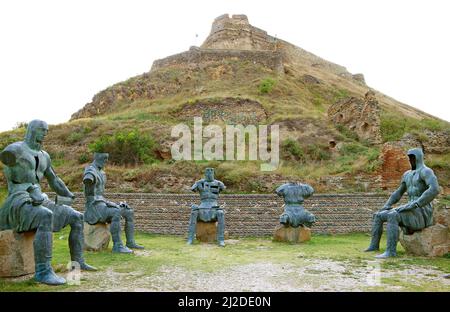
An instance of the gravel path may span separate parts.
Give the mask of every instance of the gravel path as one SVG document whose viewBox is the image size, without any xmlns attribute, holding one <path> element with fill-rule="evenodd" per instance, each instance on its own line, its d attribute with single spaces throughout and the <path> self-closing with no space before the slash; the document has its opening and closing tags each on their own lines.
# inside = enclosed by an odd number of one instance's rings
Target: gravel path
<svg viewBox="0 0 450 312">
<path fill-rule="evenodd" d="M 249 291 L 253 292 L 266 291 L 298 291 L 302 292 L 317 291 L 362 291 L 371 290 L 400 291 L 405 290 L 403 286 L 382 282 L 386 278 L 392 278 L 413 283 L 434 283 L 439 286 L 438 290 L 450 291 L 450 280 L 443 278 L 444 273 L 438 270 L 410 265 L 393 269 L 382 269 L 377 261 L 365 261 L 355 262 L 326 259 L 301 259 L 296 264 L 276 264 L 264 262 L 236 266 L 212 273 L 199 271 L 194 271 L 179 267 L 167 265 L 161 267 L 155 274 L 147 275 L 143 272 L 135 272 L 119 273 L 110 268 L 106 271 L 84 274 L 79 288 L 70 290 L 81 291 L 182 291 L 195 292 L 222 291 Z"/>
</svg>

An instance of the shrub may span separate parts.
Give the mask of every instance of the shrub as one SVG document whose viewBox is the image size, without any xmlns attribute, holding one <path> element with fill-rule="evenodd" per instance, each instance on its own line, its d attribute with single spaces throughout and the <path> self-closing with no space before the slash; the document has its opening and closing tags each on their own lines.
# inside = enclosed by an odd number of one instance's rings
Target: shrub
<svg viewBox="0 0 450 312">
<path fill-rule="evenodd" d="M 104 135 L 89 145 L 90 152 L 104 152 L 109 153 L 109 159 L 112 163 L 119 164 L 128 164 L 151 163 L 155 161 L 154 154 L 155 142 L 149 134 L 140 133 L 137 129 L 129 131 L 119 131 L 112 135 Z"/>
<path fill-rule="evenodd" d="M 66 142 L 70 144 L 73 144 L 77 142 L 81 141 L 81 140 L 84 136 L 85 135 L 81 132 L 73 132 L 67 137 Z"/>
<path fill-rule="evenodd" d="M 262 80 L 259 85 L 258 88 L 260 93 L 265 94 L 270 93 L 272 90 L 276 82 L 276 81 L 271 78 L 267 78 L 263 80 Z"/>
<path fill-rule="evenodd" d="M 88 162 L 89 162 L 90 158 L 90 157 L 87 153 L 83 153 L 79 156 L 78 161 L 78 163 L 80 164 L 84 164 Z"/>
<path fill-rule="evenodd" d="M 341 148 L 340 152 L 345 155 L 352 154 L 362 154 L 366 152 L 367 152 L 368 148 L 360 144 L 356 143 L 345 143 Z"/>
<path fill-rule="evenodd" d="M 307 153 L 311 160 L 318 161 L 324 160 L 328 160 L 331 158 L 331 154 L 329 150 L 328 151 L 328 146 L 317 144 L 308 144 L 307 149 Z"/>
<path fill-rule="evenodd" d="M 341 124 L 337 124 L 339 125 L 336 125 L 336 128 L 344 137 L 358 141 L 359 139 L 358 135 L 354 132 L 349 129 L 345 126 Z"/>
<path fill-rule="evenodd" d="M 296 160 L 304 160 L 305 157 L 304 152 L 298 141 L 291 139 L 287 139 L 282 142 L 282 149 L 289 158 L 293 158 Z"/>
</svg>

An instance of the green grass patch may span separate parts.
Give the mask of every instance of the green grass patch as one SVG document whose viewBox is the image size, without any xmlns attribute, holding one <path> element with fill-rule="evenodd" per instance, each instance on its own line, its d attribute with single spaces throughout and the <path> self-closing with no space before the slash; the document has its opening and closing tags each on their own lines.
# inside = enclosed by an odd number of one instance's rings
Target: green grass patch
<svg viewBox="0 0 450 312">
<path fill-rule="evenodd" d="M 276 83 L 276 82 L 274 79 L 270 78 L 265 78 L 259 83 L 258 88 L 259 92 L 262 94 L 267 94 L 271 92 Z"/>
<path fill-rule="evenodd" d="M 394 113 L 388 112 L 383 112 L 380 117 L 381 121 L 380 128 L 382 137 L 384 142 L 400 140 L 406 133 L 415 133 L 424 140 L 426 140 L 426 135 L 422 132 L 426 130 L 435 131 L 449 130 L 450 128 L 449 124 L 443 121 L 437 119 L 425 118 L 421 120 L 416 119 L 402 115 Z"/>
</svg>

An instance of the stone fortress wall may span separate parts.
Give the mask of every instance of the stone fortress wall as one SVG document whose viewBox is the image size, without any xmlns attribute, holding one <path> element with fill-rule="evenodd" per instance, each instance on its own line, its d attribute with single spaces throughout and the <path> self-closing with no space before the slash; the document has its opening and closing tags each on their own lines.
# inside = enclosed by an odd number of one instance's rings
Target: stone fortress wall
<svg viewBox="0 0 450 312">
<path fill-rule="evenodd" d="M 204 49 L 196 47 L 192 47 L 187 51 L 177 54 L 158 60 L 154 61 L 151 70 L 152 71 L 167 67 L 180 65 L 187 66 L 199 64 L 205 64 L 209 62 L 220 62 L 227 59 L 238 59 L 241 61 L 246 61 L 261 65 L 279 73 L 283 73 L 283 65 L 281 53 L 270 51 L 232 50 L 210 49 Z"/>
<path fill-rule="evenodd" d="M 305 207 L 316 216 L 317 222 L 312 228 L 312 233 L 330 234 L 339 233 L 370 232 L 373 213 L 382 207 L 388 198 L 387 194 L 360 193 L 358 194 L 316 194 L 305 201 Z M 113 193 L 107 195 L 108 200 L 116 202 L 125 201 L 135 210 L 136 229 L 147 233 L 163 234 L 186 235 L 188 227 L 191 205 L 200 203 L 198 194 L 177 194 L 125 193 L 121 194 Z M 272 236 L 275 228 L 279 223 L 279 217 L 283 211 L 283 199 L 273 194 L 222 194 L 219 199 L 219 203 L 225 210 L 226 229 L 231 237 L 260 236 Z M 80 211 L 84 211 L 84 198 L 82 194 L 77 192 L 73 207 Z M 49 194 L 50 198 L 54 198 L 54 194 Z"/>
</svg>

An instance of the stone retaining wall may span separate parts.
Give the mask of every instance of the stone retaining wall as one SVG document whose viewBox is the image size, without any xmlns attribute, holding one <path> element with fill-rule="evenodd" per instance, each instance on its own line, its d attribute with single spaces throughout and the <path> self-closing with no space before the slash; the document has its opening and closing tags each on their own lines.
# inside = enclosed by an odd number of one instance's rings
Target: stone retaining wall
<svg viewBox="0 0 450 312">
<path fill-rule="evenodd" d="M 384 205 L 389 196 L 380 194 L 317 194 L 305 201 L 305 207 L 316 215 L 317 221 L 312 229 L 313 233 L 324 233 L 329 234 L 336 233 L 369 232 L 373 213 Z M 125 194 L 108 194 L 107 198 L 113 202 L 125 201 L 135 210 L 136 224 L 138 230 L 149 233 L 186 235 L 187 231 L 191 205 L 199 202 L 199 196 L 195 194 L 144 194 L 129 193 Z M 274 228 L 279 224 L 279 217 L 283 210 L 283 200 L 277 196 L 269 194 L 222 194 L 219 201 L 225 212 L 226 229 L 231 237 L 250 236 L 260 236 L 273 235 Z M 84 199 L 81 193 L 77 193 L 73 208 L 84 211 Z"/>
</svg>

